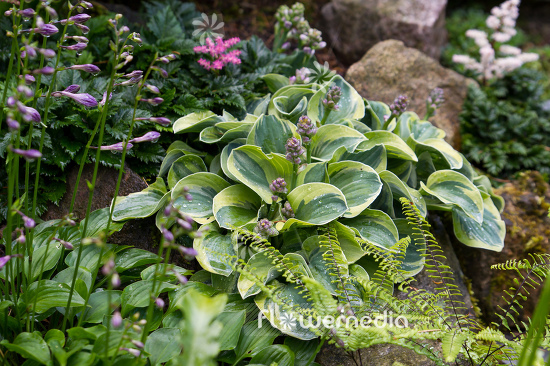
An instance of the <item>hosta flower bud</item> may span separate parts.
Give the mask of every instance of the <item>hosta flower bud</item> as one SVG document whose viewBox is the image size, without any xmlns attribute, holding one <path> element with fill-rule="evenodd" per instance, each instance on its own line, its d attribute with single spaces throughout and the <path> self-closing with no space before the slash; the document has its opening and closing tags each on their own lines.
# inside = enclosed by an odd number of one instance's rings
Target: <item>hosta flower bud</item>
<svg viewBox="0 0 550 366">
<path fill-rule="evenodd" d="M 114 288 L 118 288 L 121 284 L 121 280 L 119 275 L 117 274 L 119 273 L 113 273 L 111 279 L 111 283 L 113 287 Z"/>
<path fill-rule="evenodd" d="M 171 122 L 168 118 L 164 117 L 150 117 L 149 120 L 150 121 L 158 124 L 165 127 L 169 126 L 171 123 Z"/>
<path fill-rule="evenodd" d="M 148 142 L 156 142 L 160 136 L 160 133 L 156 131 L 152 131 L 150 132 L 149 132 L 140 137 L 135 138 L 131 140 L 129 141 L 133 143 Z"/>
<path fill-rule="evenodd" d="M 68 69 L 84 71 L 90 73 L 96 74 L 100 72 L 101 70 L 97 66 L 90 64 L 85 64 L 83 65 L 74 65 L 67 68 Z"/>
<path fill-rule="evenodd" d="M 310 80 L 309 76 L 310 72 L 309 68 L 304 67 L 296 70 L 295 74 L 294 83 L 299 84 L 307 84 Z"/>
<path fill-rule="evenodd" d="M 32 90 L 29 87 L 21 85 L 17 87 L 17 92 L 22 95 L 23 95 L 27 98 L 31 98 L 34 94 Z"/>
<path fill-rule="evenodd" d="M 56 52 L 54 50 L 50 49 L 43 49 L 39 48 L 38 51 L 39 52 L 46 58 L 52 58 L 56 56 Z"/>
<path fill-rule="evenodd" d="M 173 233 L 169 230 L 163 227 L 162 229 L 162 233 L 165 240 L 165 241 L 169 242 L 173 242 L 174 241 L 174 237 Z"/>
<path fill-rule="evenodd" d="M 17 210 L 15 211 L 20 215 L 23 220 L 23 223 L 26 228 L 31 229 L 35 227 L 36 225 L 35 221 L 24 214 L 21 211 Z M 14 150 L 18 150 L 16 149 L 12 149 L 12 151 Z"/>
<path fill-rule="evenodd" d="M 64 248 L 68 250 L 72 250 L 74 248 L 72 244 L 64 240 L 57 238 L 53 238 L 53 240 L 58 242 L 64 246 Z"/>
<path fill-rule="evenodd" d="M 121 312 L 115 311 L 111 319 L 111 324 L 113 328 L 117 328 L 121 326 L 122 324 L 122 318 L 120 313 Z"/>
<path fill-rule="evenodd" d="M 289 202 L 287 200 L 281 209 L 281 214 L 287 219 L 294 218 L 295 216 L 294 212 Z"/>
<path fill-rule="evenodd" d="M 16 240 L 16 242 L 20 244 L 24 244 L 26 242 L 26 238 L 24 234 L 23 230 L 21 230 L 20 234 Z"/>
<path fill-rule="evenodd" d="M 35 74 L 48 75 L 52 75 L 55 71 L 56 70 L 52 67 L 47 66 L 40 69 L 34 70 L 33 73 Z"/>
<path fill-rule="evenodd" d="M 254 232 L 258 233 L 260 236 L 265 237 L 269 237 L 276 236 L 280 233 L 273 227 L 273 223 L 267 219 L 261 219 L 258 223 L 254 229 Z"/>
<path fill-rule="evenodd" d="M 160 91 L 157 86 L 152 85 L 148 84 L 144 86 L 146 87 L 146 88 L 153 93 L 158 94 L 160 93 Z"/>
<path fill-rule="evenodd" d="M 91 9 L 93 8 L 93 4 L 87 1 L 80 1 L 79 5 L 86 9 Z"/>
<path fill-rule="evenodd" d="M 178 272 L 176 271 L 174 271 L 174 274 L 176 278 L 180 284 L 185 285 L 188 281 L 188 279 L 184 276 Z"/>
<path fill-rule="evenodd" d="M 198 253 L 194 248 L 190 248 L 182 246 L 179 246 L 178 249 L 181 253 L 183 255 L 187 257 L 194 257 L 198 255 Z"/>
<path fill-rule="evenodd" d="M 58 15 L 55 9 L 49 6 L 46 6 L 45 8 L 48 13 L 50 17 L 50 19 L 57 19 L 58 17 Z"/>
<path fill-rule="evenodd" d="M 20 255 L 9 255 L 1 257 L 0 258 L 0 269 L 2 269 L 12 258 L 16 257 L 20 257 Z"/>
<path fill-rule="evenodd" d="M 87 34 L 89 32 L 90 28 L 82 24 L 76 23 L 74 25 L 79 28 L 82 32 L 83 34 Z"/>
<path fill-rule="evenodd" d="M 127 352 L 135 357 L 139 357 L 141 353 L 142 352 L 136 349 L 122 347 L 122 348 L 119 349 L 122 350 L 127 351 Z"/>
<path fill-rule="evenodd" d="M 273 180 L 269 187 L 274 194 L 284 194 L 288 193 L 287 184 L 284 178 L 279 177 L 278 179 Z"/>
<path fill-rule="evenodd" d="M 13 148 L 12 147 L 11 151 L 16 154 L 21 156 L 27 160 L 28 161 L 33 161 L 42 157 L 42 155 L 39 151 L 34 149 L 25 150 Z M 24 220 L 25 220 L 26 216 L 22 215 Z M 25 226 L 27 227 L 26 223 Z"/>
<path fill-rule="evenodd" d="M 11 96 L 7 98 L 6 105 L 7 107 L 12 108 L 16 105 L 17 100 L 12 96 Z"/>
<path fill-rule="evenodd" d="M 34 32 L 42 35 L 48 37 L 54 34 L 58 33 L 58 31 L 59 31 L 57 27 L 51 24 L 42 24 L 44 25 L 38 27 L 34 29 Z"/>
<path fill-rule="evenodd" d="M 70 93 L 76 93 L 80 90 L 80 86 L 76 84 L 71 84 L 73 85 L 69 85 L 64 91 Z"/>
<path fill-rule="evenodd" d="M 131 340 L 131 343 L 135 345 L 136 347 L 140 348 L 144 348 L 144 344 L 140 341 L 136 340 Z M 164 303 L 160 298 L 157 298 L 155 302 L 157 305 L 157 301 L 160 300 L 164 306 Z M 163 309 L 163 306 L 159 308 Z"/>
<path fill-rule="evenodd" d="M 189 222 L 185 220 L 179 218 L 175 220 L 183 229 L 187 231 L 191 231 L 193 227 L 192 228 L 192 223 Z"/>
<path fill-rule="evenodd" d="M 68 97 L 72 99 L 76 102 L 86 107 L 97 107 L 98 103 L 96 99 L 92 96 L 90 94 L 84 93 L 77 94 L 66 91 L 61 91 L 57 92 L 53 92 L 51 95 L 55 97 L 59 97 L 63 96 Z"/>
<path fill-rule="evenodd" d="M 6 120 L 8 128 L 13 131 L 17 130 L 20 128 L 20 124 L 16 120 L 9 116 L 8 116 Z"/>
<path fill-rule="evenodd" d="M 444 93 L 443 89 L 439 88 L 434 88 L 430 93 L 426 101 L 427 110 L 428 112 L 429 113 L 433 115 L 438 108 L 443 104 L 444 100 Z"/>
<path fill-rule="evenodd" d="M 100 150 L 111 151 L 115 151 L 122 152 L 124 146 L 122 142 L 120 142 L 115 144 L 114 144 L 100 147 Z M 131 149 L 134 146 L 130 143 L 128 143 L 127 146 L 127 150 Z M 97 147 L 96 147 L 92 147 L 90 148 L 97 149 Z"/>
<path fill-rule="evenodd" d="M 31 58 L 35 58 L 37 55 L 37 51 L 34 47 L 27 45 L 26 44 L 25 49 L 21 54 L 21 58 L 25 58 L 27 55 Z"/>
<path fill-rule="evenodd" d="M 158 308 L 162 310 L 165 306 L 165 301 L 160 298 L 156 298 L 155 300 L 155 304 L 157 307 Z M 142 348 L 141 346 L 140 348 Z"/>
<path fill-rule="evenodd" d="M 338 111 L 339 109 L 338 103 L 342 95 L 341 88 L 337 86 L 332 86 L 328 91 L 326 95 L 326 98 L 322 102 L 326 109 L 331 110 Z"/>
<path fill-rule="evenodd" d="M 288 139 L 285 146 L 286 150 L 286 159 L 290 161 L 294 164 L 300 165 L 302 161 L 301 156 L 306 152 L 302 145 L 300 140 L 294 137 L 293 138 Z"/>
<path fill-rule="evenodd" d="M 30 8 L 28 8 L 20 11 L 18 11 L 18 14 L 25 18 L 32 18 L 35 14 L 35 13 L 34 9 Z"/>
<path fill-rule="evenodd" d="M 30 85 L 36 81 L 35 77 L 29 74 L 27 74 L 24 76 L 24 80 L 26 85 Z"/>
<path fill-rule="evenodd" d="M 406 111 L 409 102 L 408 97 L 403 95 L 399 95 L 390 106 L 390 109 L 393 115 L 398 116 L 399 116 Z"/>
<path fill-rule="evenodd" d="M 4 12 L 4 16 L 8 17 L 12 15 L 13 14 L 13 10 L 9 10 Z"/>
<path fill-rule="evenodd" d="M 303 116 L 299 118 L 297 125 L 297 133 L 302 137 L 302 141 L 304 144 L 308 144 L 311 140 L 311 138 L 315 135 L 317 131 L 317 127 L 315 125 L 308 116 Z"/>
<path fill-rule="evenodd" d="M 18 108 L 23 118 L 26 122 L 34 122 L 38 123 L 41 122 L 41 118 L 39 112 L 35 109 L 31 107 L 26 106 L 22 105 L 24 104 L 18 103 Z"/>
<path fill-rule="evenodd" d="M 102 272 L 104 276 L 107 276 L 114 272 L 115 267 L 115 263 L 113 259 L 111 258 L 106 262 L 102 268 Z"/>
<path fill-rule="evenodd" d="M 143 75 L 143 71 L 141 70 L 135 70 L 130 73 L 123 75 L 123 77 L 128 78 L 137 78 L 142 76 Z"/>
<path fill-rule="evenodd" d="M 74 51 L 80 51 L 84 50 L 87 46 L 87 44 L 82 42 L 81 42 L 76 43 L 76 44 L 68 46 L 61 46 L 61 48 Z"/>
<path fill-rule="evenodd" d="M 160 104 L 164 102 L 164 99 L 159 97 L 154 97 L 156 98 L 146 99 L 140 99 L 140 101 L 150 103 L 148 104 L 156 105 Z"/>
</svg>

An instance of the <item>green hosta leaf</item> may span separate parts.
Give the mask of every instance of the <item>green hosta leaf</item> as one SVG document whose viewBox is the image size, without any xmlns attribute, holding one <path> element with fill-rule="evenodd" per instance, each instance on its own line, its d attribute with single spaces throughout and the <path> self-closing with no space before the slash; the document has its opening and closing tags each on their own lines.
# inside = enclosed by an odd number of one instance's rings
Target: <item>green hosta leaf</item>
<svg viewBox="0 0 550 366">
<path fill-rule="evenodd" d="M 236 139 L 225 146 L 222 151 L 220 157 L 221 166 L 224 174 L 229 178 L 234 181 L 239 181 L 229 170 L 227 164 L 230 155 L 233 149 L 246 145 L 246 138 L 240 138 Z"/>
<path fill-rule="evenodd" d="M 478 187 L 481 192 L 484 192 L 490 195 L 493 202 L 496 208 L 501 212 L 503 211 L 505 204 L 504 199 L 500 196 L 496 195 L 493 190 L 491 183 L 488 177 L 483 175 L 479 175 L 473 179 L 473 183 Z"/>
<path fill-rule="evenodd" d="M 393 220 L 399 232 L 399 240 L 408 236 L 411 238 L 411 242 L 408 247 L 401 267 L 402 278 L 397 278 L 400 280 L 414 276 L 420 272 L 423 268 L 425 263 L 425 259 L 424 255 L 426 250 L 426 242 L 415 239 L 413 227 L 409 224 L 407 219 L 400 218 Z"/>
<path fill-rule="evenodd" d="M 204 112 L 192 113 L 180 118 L 174 122 L 173 127 L 174 133 L 179 133 L 200 132 L 207 127 L 214 126 L 217 122 L 221 122 L 225 119 L 217 115 L 210 111 L 206 111 Z"/>
<path fill-rule="evenodd" d="M 346 259 L 348 264 L 356 262 L 360 258 L 365 255 L 365 253 L 355 238 L 356 236 L 354 231 L 350 228 L 336 221 L 335 226 L 338 241 L 341 249 Z"/>
<path fill-rule="evenodd" d="M 364 239 L 382 248 L 388 249 L 398 241 L 399 236 L 398 231 L 392 219 L 385 212 L 377 210 L 366 209 L 357 217 L 349 219 L 340 219 L 341 223 L 355 229 L 358 234 Z"/>
<path fill-rule="evenodd" d="M 290 348 L 294 352 L 295 356 L 294 363 L 295 366 L 315 366 L 312 363 L 317 353 L 317 349 L 319 345 L 319 341 L 315 339 L 307 341 L 300 340 L 290 337 L 285 337 L 284 344 Z"/>
<path fill-rule="evenodd" d="M 332 158 L 329 162 L 330 163 L 338 161 L 356 161 L 362 163 L 371 167 L 378 173 L 386 169 L 387 164 L 387 160 L 386 151 L 384 145 L 380 144 L 374 146 L 368 150 L 362 151 L 358 151 L 353 153 L 349 153 L 345 147 L 341 147 L 336 150 Z"/>
<path fill-rule="evenodd" d="M 421 190 L 435 197 L 445 204 L 455 205 L 459 207 L 469 216 L 481 224 L 483 220 L 483 201 L 479 189 L 465 176 L 455 171 L 449 170 L 440 170 L 430 175 L 426 184 L 421 182 Z"/>
<path fill-rule="evenodd" d="M 418 161 L 417 157 L 412 149 L 397 135 L 388 131 L 373 131 L 365 134 L 368 140 L 360 144 L 358 148 L 362 150 L 370 150 L 374 145 L 384 144 L 388 158 L 393 158 L 413 161 L 414 162 Z"/>
<path fill-rule="evenodd" d="M 219 339 L 220 346 L 220 350 L 230 350 L 234 349 L 237 345 L 239 338 L 240 333 L 243 326 L 245 322 L 246 316 L 246 310 L 240 310 L 238 311 L 225 311 L 220 314 L 217 319 L 223 326 Z"/>
<path fill-rule="evenodd" d="M 318 163 L 313 163 L 307 164 L 305 168 L 299 172 L 296 181 L 296 186 L 299 186 L 303 184 L 319 182 L 324 183 L 328 183 L 326 168 L 326 163 L 322 162 Z"/>
<path fill-rule="evenodd" d="M 467 246 L 486 249 L 498 252 L 501 251 L 504 245 L 504 241 L 506 230 L 504 221 L 500 218 L 500 214 L 490 197 L 484 199 L 483 204 L 483 221 L 481 225 L 458 207 L 453 207 L 453 224 L 454 232 L 458 240 Z"/>
<path fill-rule="evenodd" d="M 271 324 L 274 327 L 283 333 L 299 339 L 307 340 L 318 337 L 308 329 L 301 327 L 298 314 L 285 308 L 280 307 L 262 292 L 256 296 L 255 303 L 263 314 Z M 303 289 L 299 288 L 295 288 L 293 284 L 284 284 L 274 280 L 270 283 L 275 287 L 274 292 L 274 296 L 288 305 L 292 307 L 298 307 L 307 308 L 311 306 L 300 293 Z M 261 351 L 260 347 L 255 349 L 256 352 Z M 258 328 L 257 320 L 254 327 Z M 262 324 L 262 329 L 266 325 Z M 236 352 L 238 351 L 239 347 L 237 347 Z M 277 334 L 272 337 L 275 338 Z"/>
<path fill-rule="evenodd" d="M 256 116 L 260 116 L 263 114 L 267 114 L 268 110 L 268 106 L 270 102 L 271 98 L 271 94 L 268 94 L 261 98 L 255 98 L 248 102 L 247 107 L 247 112 L 251 114 Z"/>
<path fill-rule="evenodd" d="M 328 82 L 323 85 L 313 96 L 309 103 L 307 113 L 310 118 L 314 121 L 322 121 L 325 117 L 326 111 L 322 102 L 326 98 L 326 94 L 330 87 L 337 86 L 341 88 L 342 95 L 338 104 L 340 109 L 337 111 L 331 111 L 325 119 L 325 124 L 328 124 L 336 122 L 342 119 L 353 119 L 360 120 L 364 117 L 365 113 L 364 103 L 362 98 L 353 87 L 340 76 L 336 75 Z"/>
<path fill-rule="evenodd" d="M 158 267 L 157 269 L 157 265 L 150 266 L 141 271 L 140 275 L 141 279 L 146 280 L 152 280 L 155 276 L 158 280 L 167 281 L 173 281 L 177 279 L 174 273 L 175 272 L 185 276 L 193 275 L 193 271 L 171 264 L 159 263 Z M 161 274 L 164 273 L 164 275 Z"/>
<path fill-rule="evenodd" d="M 157 255 L 146 250 L 135 248 L 130 248 L 122 253 L 117 254 L 115 261 L 116 268 L 117 272 L 123 272 L 129 269 L 145 265 L 150 264 L 156 263 L 159 259 Z"/>
<path fill-rule="evenodd" d="M 116 198 L 116 202 L 114 207 L 113 216 L 113 221 L 122 221 L 130 219 L 143 218 L 148 217 L 154 214 L 167 202 L 169 198 L 162 178 L 157 178 L 157 181 L 141 192 L 133 193 L 127 196 L 120 196 Z"/>
<path fill-rule="evenodd" d="M 219 338 L 222 328 L 222 324 L 216 320 L 217 316 L 222 312 L 227 301 L 227 294 L 222 294 L 212 297 L 206 296 L 192 289 L 188 293 L 181 301 L 179 307 L 184 314 L 184 319 L 180 324 L 179 328 L 184 330 L 181 341 L 176 343 L 182 344 L 184 350 L 183 355 L 178 358 L 176 364 L 188 366 L 199 366 L 214 365 L 214 358 L 218 355 L 220 348 Z"/>
<path fill-rule="evenodd" d="M 253 190 L 242 184 L 238 184 L 226 188 L 216 195 L 213 201 L 213 213 L 219 225 L 224 228 L 228 229 L 232 229 L 236 227 L 240 227 L 250 222 L 256 221 L 258 216 L 258 211 L 262 203 L 260 198 Z"/>
<path fill-rule="evenodd" d="M 39 332 L 30 333 L 24 332 L 17 335 L 12 344 L 5 340 L 0 343 L 9 350 L 17 353 L 27 359 L 33 360 L 43 365 L 48 365 L 52 363 L 50 352 L 47 344 L 41 337 Z"/>
<path fill-rule="evenodd" d="M 192 148 L 183 142 L 181 141 L 174 141 L 169 147 L 166 152 L 166 155 L 162 162 L 161 167 L 159 171 L 159 177 L 164 176 L 169 170 L 174 161 L 187 154 L 190 154 L 200 156 L 204 156 L 205 154 L 199 151 Z"/>
<path fill-rule="evenodd" d="M 150 280 L 146 280 L 144 281 L 137 281 L 125 287 L 121 295 L 122 311 L 122 316 L 126 316 L 131 309 L 138 307 L 144 307 L 148 306 L 152 295 L 154 299 L 161 293 L 173 290 L 178 287 L 169 283 Z M 155 285 L 154 288 L 155 291 L 151 294 L 153 290 L 153 284 Z"/>
<path fill-rule="evenodd" d="M 286 120 L 282 120 L 274 116 L 264 116 L 259 117 L 251 130 L 247 138 L 247 144 L 261 147 L 264 153 L 275 153 L 286 154 L 285 144 L 288 139 L 296 135 L 296 126 Z"/>
<path fill-rule="evenodd" d="M 335 244 L 333 246 L 333 250 L 321 246 L 322 242 L 328 240 L 324 237 L 319 235 L 315 235 L 307 238 L 303 244 L 303 249 L 309 261 L 309 268 L 312 274 L 312 277 L 320 283 L 334 295 L 336 295 L 338 289 L 336 274 L 332 267 L 335 260 L 338 265 L 340 275 L 344 277 L 348 275 L 349 273 L 346 259 L 341 249 Z"/>
<path fill-rule="evenodd" d="M 181 336 L 181 330 L 176 328 L 162 328 L 156 330 L 147 337 L 147 341 L 145 343 L 144 350 L 150 355 L 149 358 L 152 366 L 155 366 L 167 362 L 181 353 L 182 345 L 177 341 Z"/>
<path fill-rule="evenodd" d="M 405 112 L 397 118 L 396 126 L 392 133 L 398 134 L 397 135 L 406 142 L 411 133 L 411 124 L 416 123 L 419 119 L 418 115 L 413 112 Z"/>
<path fill-rule="evenodd" d="M 289 79 L 286 77 L 282 75 L 278 74 L 267 74 L 262 77 L 262 78 L 265 82 L 270 92 L 274 93 L 283 87 L 288 86 L 289 84 Z"/>
<path fill-rule="evenodd" d="M 285 96 L 277 96 L 279 97 L 274 97 L 272 101 L 274 109 L 272 115 L 279 117 L 283 119 L 291 121 L 292 123 L 296 124 L 300 116 L 301 116 L 306 112 L 308 103 L 308 96 L 303 96 L 296 105 L 294 98 Z"/>
<path fill-rule="evenodd" d="M 383 116 L 387 116 L 391 115 L 391 111 L 388 106 L 384 103 L 375 101 L 368 101 L 365 99 L 363 99 L 365 107 L 365 116 L 361 121 L 373 130 L 381 130 L 385 121 Z"/>
<path fill-rule="evenodd" d="M 31 263 L 31 275 L 28 281 L 34 281 L 39 277 L 41 273 L 49 270 L 55 267 L 59 260 L 64 249 L 62 245 L 57 242 L 53 241 L 48 245 L 44 245 L 34 250 Z M 25 257 L 23 270 L 26 275 L 28 274 L 29 261 L 27 256 Z"/>
<path fill-rule="evenodd" d="M 334 154 L 339 148 L 344 147 L 349 152 L 353 152 L 358 145 L 363 142 L 366 142 L 366 138 L 359 132 L 349 127 L 342 125 L 332 125 L 325 125 L 320 127 L 315 135 L 312 139 L 310 146 L 312 157 L 322 161 L 327 161 L 332 159 Z"/>
<path fill-rule="evenodd" d="M 169 171 L 167 180 L 168 182 L 168 186 L 172 189 L 176 185 L 178 181 L 187 176 L 195 173 L 207 171 L 206 165 L 200 157 L 196 155 L 184 155 L 173 162 L 173 163 Z"/>
<path fill-rule="evenodd" d="M 54 281 L 66 284 L 69 286 L 71 286 L 75 273 L 75 267 L 69 267 L 59 272 L 54 276 L 53 281 Z M 87 269 L 83 267 L 79 267 L 78 270 L 77 281 L 80 280 L 84 282 L 88 291 L 90 290 L 92 283 L 92 276 L 91 272 Z"/>
<path fill-rule="evenodd" d="M 244 122 L 219 122 L 214 126 L 208 127 L 201 131 L 200 136 L 200 141 L 211 144 L 222 141 L 223 142 L 228 142 L 238 138 L 243 138 L 247 137 L 254 123 Z"/>
<path fill-rule="evenodd" d="M 107 225 L 110 209 L 109 207 L 96 210 L 90 213 L 88 217 L 88 221 L 84 237 L 93 237 L 105 230 Z M 124 223 L 111 222 L 109 226 L 109 232 L 113 233 L 122 229 Z M 79 228 L 83 226 L 84 220 L 79 223 Z"/>
<path fill-rule="evenodd" d="M 68 285 L 49 280 L 43 280 L 39 282 L 33 282 L 29 287 L 27 291 L 29 295 L 27 301 L 26 307 L 32 309 L 36 300 L 35 312 L 39 314 L 55 307 L 66 307 L 68 302 L 70 288 Z M 84 299 L 75 291 L 71 300 L 70 307 L 84 306 Z"/>
<path fill-rule="evenodd" d="M 212 273 L 220 274 L 228 277 L 233 271 L 231 264 L 231 262 L 236 256 L 236 252 L 233 245 L 231 234 L 223 235 L 219 232 L 219 226 L 215 223 L 208 224 L 209 230 L 204 231 L 201 237 L 194 239 L 193 247 L 198 253 L 196 258 L 202 268 Z"/>
<path fill-rule="evenodd" d="M 174 206 L 191 217 L 198 223 L 203 224 L 213 221 L 214 219 L 212 208 L 214 197 L 221 191 L 231 185 L 218 175 L 206 172 L 198 172 L 190 175 L 180 180 L 173 189 L 171 193 L 171 197 L 174 202 Z M 189 193 L 192 197 L 191 201 L 186 200 L 184 190 L 185 186 L 189 189 Z"/>
<path fill-rule="evenodd" d="M 122 300 L 120 300 L 122 291 L 107 290 L 105 291 L 99 291 L 91 294 L 89 300 L 88 306 L 84 312 L 83 319 L 83 323 L 101 323 L 106 315 L 112 314 L 115 308 L 109 305 L 112 304 L 115 306 L 119 306 Z M 110 302 L 108 302 L 110 293 Z"/>
<path fill-rule="evenodd" d="M 392 193 L 392 197 L 400 204 L 399 198 L 404 197 L 413 202 L 417 207 L 423 216 L 425 217 L 427 214 L 426 204 L 423 198 L 419 192 L 409 187 L 400 179 L 393 173 L 389 171 L 384 171 L 380 173 L 380 177 L 389 187 Z"/>
<path fill-rule="evenodd" d="M 232 150 L 227 163 L 227 167 L 230 173 L 240 181 L 258 194 L 265 203 L 272 204 L 272 193 L 269 187 L 272 181 L 280 177 L 284 178 L 289 185 L 292 181 L 293 169 L 293 165 L 283 156 L 276 154 L 265 155 L 259 146 L 246 145 Z"/>
<path fill-rule="evenodd" d="M 270 365 L 274 363 L 278 365 L 294 366 L 294 352 L 292 352 L 288 346 L 278 344 L 269 346 L 263 349 L 259 352 L 250 360 L 250 364 L 266 365 Z"/>
<path fill-rule="evenodd" d="M 348 161 L 342 161 L 340 162 L 332 163 L 328 165 L 329 182 L 336 187 L 341 190 L 345 197 L 349 209 L 343 216 L 348 218 L 357 216 L 375 200 L 381 191 L 382 185 L 380 178 L 374 169 L 367 165 L 358 162 Z"/>
<path fill-rule="evenodd" d="M 330 222 L 343 215 L 348 209 L 345 197 L 339 189 L 329 184 L 323 183 L 309 183 L 297 187 L 288 194 L 287 198 L 295 214 L 295 218 L 289 220 L 284 224 L 285 228 L 290 227 L 295 222 L 313 225 L 321 225 Z"/>
<path fill-rule="evenodd" d="M 449 169 L 459 169 L 462 167 L 463 161 L 462 155 L 452 147 L 452 146 L 442 139 L 436 138 L 426 139 L 420 142 L 415 139 L 413 134 L 409 138 L 407 143 L 414 149 L 416 154 L 419 155 L 426 151 L 430 153 L 432 156 L 434 164 L 438 166 L 444 166 Z"/>
<path fill-rule="evenodd" d="M 116 246 L 111 244 L 107 244 L 104 248 L 100 248 L 94 245 L 84 246 L 82 249 L 81 259 L 79 267 L 84 267 L 90 271 L 94 269 L 98 264 L 99 257 L 101 252 L 103 253 L 101 260 L 102 264 L 112 254 L 113 250 Z M 65 265 L 75 267 L 78 255 L 79 247 L 75 247 L 75 249 L 69 253 L 65 259 Z"/>
</svg>

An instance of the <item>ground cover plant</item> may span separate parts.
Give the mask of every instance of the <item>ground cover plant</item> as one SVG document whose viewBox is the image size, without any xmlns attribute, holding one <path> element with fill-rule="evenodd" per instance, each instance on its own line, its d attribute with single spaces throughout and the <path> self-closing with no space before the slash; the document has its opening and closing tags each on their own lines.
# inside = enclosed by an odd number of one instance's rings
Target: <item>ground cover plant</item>
<svg viewBox="0 0 550 366">
<path fill-rule="evenodd" d="M 493 192 L 488 178 L 475 172 L 465 157 L 444 141 L 445 133 L 427 121 L 442 102 L 441 90 L 435 90 L 427 100 L 428 114 L 422 119 L 408 109 L 407 96 L 398 96 L 391 106 L 362 98 L 344 79 L 313 61 L 314 51 L 324 46 L 319 32 L 309 27 L 300 4 L 278 10 L 274 50 L 268 50 L 258 38 L 245 41 L 204 34 L 204 40 L 182 37 L 196 14 L 190 4 L 152 2 L 146 8 L 152 16 L 142 32 L 133 32 L 120 14 L 91 20 L 92 3 L 81 0 L 56 9 L 44 1 L 27 8 L 25 3 L 6 5 L 11 53 L 2 84 L 1 130 L 5 160 L 5 214 L 0 261 L 0 356 L 5 365 L 311 365 L 326 341 L 351 353 L 378 343 L 390 343 L 409 348 L 437 363 L 467 361 L 474 366 L 520 358 L 526 337 L 540 339 L 545 314 L 536 316 L 535 329 L 512 320 L 526 287 L 539 285 L 547 274 L 549 261 L 546 255 L 497 267 L 519 273 L 501 317 L 504 328 L 482 326 L 468 315 L 437 243 L 429 231 L 427 216 L 436 212 L 448 219 L 458 240 L 468 247 L 502 251 L 505 229 L 500 213 L 504 201 Z M 67 136 L 50 133 L 59 124 L 88 124 L 74 144 L 78 186 L 85 164 L 92 164 L 85 216 L 69 214 L 56 220 L 41 221 L 42 178 L 48 174 L 48 162 Z M 139 248 L 139 243 L 113 245 L 110 236 L 132 220 L 154 216 L 160 239 L 156 254 Z M 154 150 L 163 156 L 155 168 L 155 159 L 146 160 L 142 171 L 159 172 L 144 191 L 118 196 L 126 162 Z M 109 207 L 91 211 L 100 163 L 118 168 L 114 197 Z M 390 327 L 363 326 L 356 321 L 367 316 L 374 320 L 389 310 L 400 320 Z M 433 294 L 413 287 L 414 276 L 424 269 L 438 287 Z M 175 253 L 188 261 L 195 258 L 202 269 L 195 272 L 169 262 Z M 406 301 L 393 296 L 396 289 L 410 293 Z M 434 350 L 428 342 L 442 341 L 441 351 Z M 332 323 L 311 323 L 321 317 L 333 319 Z M 77 191 L 69 192 L 73 210 Z M 309 325 L 289 320 L 310 319 Z M 519 335 L 507 340 L 507 332 Z"/>
</svg>

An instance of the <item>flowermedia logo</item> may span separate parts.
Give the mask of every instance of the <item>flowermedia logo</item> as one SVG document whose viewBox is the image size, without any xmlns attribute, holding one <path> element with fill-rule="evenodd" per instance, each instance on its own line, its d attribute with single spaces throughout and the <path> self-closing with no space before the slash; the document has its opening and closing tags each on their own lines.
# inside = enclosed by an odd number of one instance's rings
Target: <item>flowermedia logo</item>
<svg viewBox="0 0 550 366">
<path fill-rule="evenodd" d="M 200 17 L 193 20 L 192 23 L 194 27 L 193 36 L 199 38 L 199 42 L 203 45 L 205 44 L 207 38 L 214 40 L 217 38 L 224 36 L 224 23 L 222 20 L 222 16 L 215 13 L 209 16 L 203 12 Z"/>
</svg>

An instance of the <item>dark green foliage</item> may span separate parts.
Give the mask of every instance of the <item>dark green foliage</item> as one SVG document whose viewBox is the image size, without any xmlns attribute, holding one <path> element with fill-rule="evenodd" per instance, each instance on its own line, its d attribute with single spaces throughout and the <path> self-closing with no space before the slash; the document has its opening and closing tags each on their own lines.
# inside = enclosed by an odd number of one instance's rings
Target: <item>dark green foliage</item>
<svg viewBox="0 0 550 366">
<path fill-rule="evenodd" d="M 544 174 L 550 173 L 550 112 L 542 110 L 542 75 L 537 71 L 521 68 L 501 79 L 496 81 L 488 86 L 477 87 L 471 85 L 460 118 L 463 134 L 463 152 L 469 160 L 478 164 L 493 175 L 509 175 L 524 169 L 531 169 L 538 170 Z"/>
</svg>

